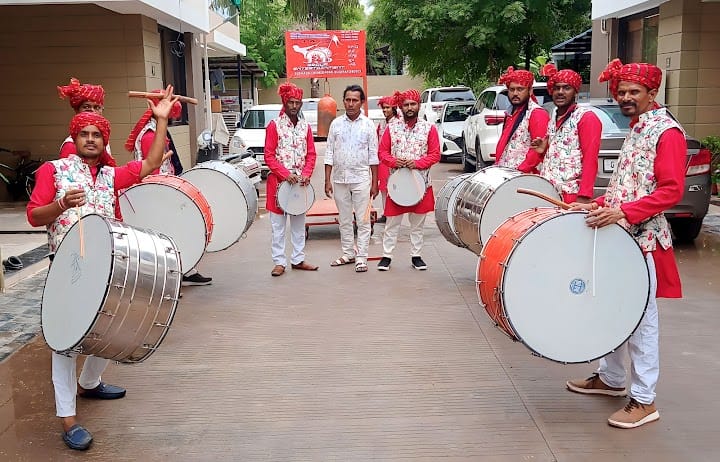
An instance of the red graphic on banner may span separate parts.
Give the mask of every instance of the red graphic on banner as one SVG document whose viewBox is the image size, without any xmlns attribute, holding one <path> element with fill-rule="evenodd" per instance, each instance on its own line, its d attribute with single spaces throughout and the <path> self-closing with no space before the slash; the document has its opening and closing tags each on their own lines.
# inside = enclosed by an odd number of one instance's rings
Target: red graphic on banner
<svg viewBox="0 0 720 462">
<path fill-rule="evenodd" d="M 287 78 L 362 77 L 366 75 L 366 68 L 365 31 L 355 31 L 309 30 L 307 31 L 289 31 L 285 33 L 286 51 L 286 68 Z"/>
</svg>

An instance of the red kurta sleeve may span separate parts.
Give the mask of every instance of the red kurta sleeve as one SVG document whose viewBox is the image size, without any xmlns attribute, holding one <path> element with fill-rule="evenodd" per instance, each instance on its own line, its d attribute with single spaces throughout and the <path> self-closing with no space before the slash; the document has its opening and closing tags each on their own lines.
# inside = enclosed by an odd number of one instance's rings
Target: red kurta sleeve
<svg viewBox="0 0 720 462">
<path fill-rule="evenodd" d="M 32 210 L 38 207 L 47 205 L 54 201 L 57 191 L 54 178 L 55 168 L 53 164 L 49 162 L 45 162 L 35 173 L 35 184 L 29 201 L 26 208 L 26 213 L 28 221 L 32 226 L 40 226 L 33 222 L 32 215 Z"/>
<path fill-rule="evenodd" d="M 428 134 L 427 145 L 427 151 L 426 155 L 415 161 L 415 167 L 418 169 L 427 169 L 429 168 L 440 160 L 440 149 L 439 136 L 435 125 L 432 125 Z"/>
<path fill-rule="evenodd" d="M 547 135 L 547 128 L 550 118 L 548 112 L 541 108 L 535 108 L 530 115 L 528 129 L 530 133 L 530 139 L 543 138 Z M 531 146 L 528 150 L 524 161 L 518 166 L 518 170 L 524 173 L 537 173 L 537 166 L 542 160 L 540 153 L 539 155 Z"/>
<path fill-rule="evenodd" d="M 129 187 L 141 181 L 140 175 L 142 168 L 142 161 L 132 161 L 121 167 L 114 167 L 115 177 L 114 184 L 115 192 Z"/>
<path fill-rule="evenodd" d="M 656 149 L 656 155 L 654 165 L 654 173 L 657 185 L 656 189 L 650 194 L 636 201 L 626 203 L 621 205 L 621 209 L 625 214 L 629 223 L 637 224 L 672 207 L 680 201 L 683 196 L 685 175 L 685 164 L 687 153 L 687 145 L 685 137 L 680 130 L 674 128 L 665 131 L 660 137 Z"/>
<path fill-rule="evenodd" d="M 274 119 L 268 125 L 266 128 L 266 134 L 264 150 L 264 156 L 265 162 L 272 174 L 276 175 L 280 181 L 284 181 L 290 174 L 289 170 L 277 159 L 278 134 Z"/>
<path fill-rule="evenodd" d="M 76 147 L 74 143 L 69 141 L 64 141 L 60 149 L 59 158 L 66 158 L 71 154 L 76 154 Z"/>
<path fill-rule="evenodd" d="M 510 116 L 506 116 L 504 122 L 501 134 L 495 149 L 495 164 L 499 163 L 505 148 L 510 137 L 510 131 L 512 127 L 513 123 L 513 118 L 511 114 Z"/>
<path fill-rule="evenodd" d="M 578 124 L 578 131 L 580 148 L 582 153 L 582 172 L 578 197 L 592 198 L 594 193 L 594 184 L 596 179 L 598 168 L 598 161 L 602 132 L 602 123 L 594 112 L 588 111 L 583 115 Z"/>
<path fill-rule="evenodd" d="M 314 140 L 311 128 L 308 123 L 307 144 L 307 149 L 304 168 L 301 173 L 303 177 L 309 178 L 312 174 L 315 167 L 316 159 L 317 158 L 316 149 L 314 144 Z"/>
</svg>

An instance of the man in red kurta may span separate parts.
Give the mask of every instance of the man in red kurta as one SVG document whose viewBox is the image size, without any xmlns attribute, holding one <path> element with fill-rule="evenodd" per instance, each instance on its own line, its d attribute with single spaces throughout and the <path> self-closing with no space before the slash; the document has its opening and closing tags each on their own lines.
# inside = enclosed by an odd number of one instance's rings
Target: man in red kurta
<svg viewBox="0 0 720 462">
<path fill-rule="evenodd" d="M 508 89 L 508 98 L 512 106 L 512 111 L 505 119 L 502 132 L 496 148 L 495 163 L 498 166 L 506 167 L 518 170 L 524 173 L 537 173 L 536 167 L 540 161 L 539 155 L 531 146 L 531 140 L 545 137 L 549 120 L 549 114 L 536 102 L 532 88 L 534 77 L 532 73 L 526 70 L 515 70 L 511 67 L 499 78 L 499 84 L 504 84 Z"/>
<path fill-rule="evenodd" d="M 403 120 L 397 123 L 389 124 L 381 139 L 378 152 L 381 163 L 392 169 L 405 168 L 418 170 L 423 178 L 425 191 L 421 200 L 413 206 L 400 206 L 392 200 L 392 193 L 386 200 L 384 208 L 387 219 L 383 237 L 383 256 L 378 265 L 378 270 L 383 271 L 389 270 L 403 216 L 407 213 L 410 224 L 411 264 L 415 269 L 426 270 L 427 266 L 421 256 L 423 241 L 423 228 L 427 212 L 434 212 L 434 195 L 429 176 L 429 168 L 440 160 L 440 146 L 438 133 L 434 124 L 418 119 L 420 95 L 417 90 L 412 89 L 402 93 L 396 92 L 395 98 L 403 114 Z"/>
<path fill-rule="evenodd" d="M 623 64 L 615 58 L 599 76 L 599 82 L 609 81 L 610 91 L 619 104 L 623 114 L 632 118 L 630 132 L 621 149 L 616 169 L 611 178 L 605 195 L 596 199 L 590 204 L 574 204 L 576 209 L 589 210 L 587 224 L 593 228 L 618 223 L 627 228 L 645 254 L 650 276 L 650 292 L 647 307 L 638 327 L 626 343 L 600 360 L 599 370 L 589 378 L 568 381 L 566 385 L 572 391 L 580 393 L 631 397 L 627 405 L 610 416 L 608 424 L 621 428 L 634 428 L 660 418 L 655 403 L 655 390 L 659 374 L 659 333 L 656 297 L 681 298 L 681 283 L 673 252 L 671 233 L 663 212 L 678 203 L 683 197 L 687 145 L 683 130 L 655 101 L 662 78 L 661 70 L 652 64 L 640 63 Z M 623 361 L 628 350 L 631 362 L 630 389 L 625 393 L 626 372 Z"/>
<path fill-rule="evenodd" d="M 541 175 L 549 180 L 563 196 L 563 201 L 567 203 L 576 202 L 589 203 L 593 197 L 594 187 L 598 166 L 598 158 L 602 133 L 602 124 L 597 116 L 590 108 L 576 105 L 576 98 L 582 83 L 581 77 L 577 72 L 567 69 L 558 71 L 552 63 L 542 68 L 542 75 L 549 77 L 547 87 L 555 105 L 546 137 L 533 139 L 532 146 L 540 156 L 542 162 L 539 167 Z"/>
<path fill-rule="evenodd" d="M 377 127 L 378 141 L 379 143 L 389 124 L 400 121 L 394 96 L 385 96 L 379 99 L 378 103 L 386 120 L 381 121 Z M 387 184 L 390 173 L 390 169 L 386 165 L 381 162 L 378 166 L 378 174 L 379 188 L 383 205 L 387 202 Z M 383 207 L 383 214 L 377 221 L 379 223 L 386 223 L 386 218 Z"/>
<path fill-rule="evenodd" d="M 309 185 L 316 160 L 316 152 L 311 129 L 308 123 L 299 117 L 302 101 L 303 91 L 292 83 L 281 84 L 278 90 L 283 106 L 279 117 L 271 121 L 266 128 L 266 134 L 264 150 L 264 159 L 270 170 L 266 185 L 267 192 L 266 207 L 270 216 L 272 232 L 272 257 L 274 265 L 270 275 L 277 276 L 283 275 L 287 264 L 287 258 L 285 254 L 285 236 L 288 218 L 290 223 L 293 252 L 291 256 L 292 269 L 315 271 L 318 267 L 305 262 L 305 214 L 297 215 L 286 215 L 278 203 L 277 193 L 280 183 L 286 181 L 293 184 Z"/>
</svg>

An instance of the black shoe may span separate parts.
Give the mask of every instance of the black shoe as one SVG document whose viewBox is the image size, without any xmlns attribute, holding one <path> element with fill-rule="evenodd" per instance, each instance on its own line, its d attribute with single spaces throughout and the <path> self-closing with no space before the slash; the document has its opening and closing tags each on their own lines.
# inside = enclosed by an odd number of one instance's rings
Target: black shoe
<svg viewBox="0 0 720 462">
<path fill-rule="evenodd" d="M 391 258 L 386 257 L 382 257 L 382 258 L 378 264 L 377 269 L 380 271 L 386 271 L 390 270 Z"/>
<path fill-rule="evenodd" d="M 63 433 L 62 436 L 63 440 L 68 447 L 75 450 L 87 450 L 90 446 L 93 440 L 92 435 L 85 428 L 78 424 L 76 424 L 71 427 L 69 431 Z"/>
<path fill-rule="evenodd" d="M 212 278 L 203 276 L 199 273 L 195 273 L 188 276 L 184 274 L 182 281 L 182 286 L 194 286 L 207 285 L 211 284 Z"/>
<path fill-rule="evenodd" d="M 423 261 L 421 257 L 417 256 L 411 258 L 412 265 L 414 269 L 421 270 L 426 270 L 427 266 L 425 262 Z"/>
<path fill-rule="evenodd" d="M 387 219 L 385 215 L 383 215 L 375 221 L 378 223 L 386 223 Z"/>
<path fill-rule="evenodd" d="M 78 394 L 82 397 L 92 399 L 104 399 L 109 400 L 122 398 L 126 395 L 126 391 L 124 388 L 108 384 L 101 382 L 98 386 L 92 389 L 80 391 Z"/>
</svg>

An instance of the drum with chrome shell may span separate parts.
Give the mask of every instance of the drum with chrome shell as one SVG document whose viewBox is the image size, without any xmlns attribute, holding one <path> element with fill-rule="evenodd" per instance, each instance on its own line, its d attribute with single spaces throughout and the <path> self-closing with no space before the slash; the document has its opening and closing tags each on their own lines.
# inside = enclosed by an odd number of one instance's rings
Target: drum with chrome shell
<svg viewBox="0 0 720 462">
<path fill-rule="evenodd" d="M 156 350 L 167 334 L 176 311 L 182 277 L 178 251 L 172 239 L 155 231 L 136 228 L 115 220 L 91 213 L 72 226 L 58 248 L 48 272 L 43 294 L 41 313 L 42 332 L 48 345 L 57 352 L 77 352 L 126 363 L 143 362 Z"/>
<path fill-rule="evenodd" d="M 440 190 L 435 205 L 435 219 L 439 230 L 448 242 L 462 248 L 467 247 L 458 236 L 455 227 L 455 207 L 458 195 L 461 189 L 461 184 L 472 175 L 468 173 L 451 178 Z"/>
<path fill-rule="evenodd" d="M 564 212 L 555 208 L 538 208 L 522 212 L 510 218 L 498 227 L 483 248 L 478 264 L 478 295 L 488 314 L 498 327 L 510 337 L 523 343 L 537 355 L 562 363 L 588 362 L 604 356 L 623 344 L 636 329 L 645 311 L 649 296 L 650 280 L 645 256 L 637 243 L 627 231 L 617 224 L 595 229 L 586 226 L 586 212 Z"/>
</svg>

